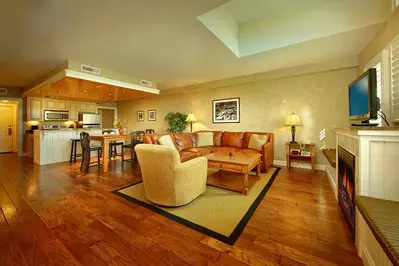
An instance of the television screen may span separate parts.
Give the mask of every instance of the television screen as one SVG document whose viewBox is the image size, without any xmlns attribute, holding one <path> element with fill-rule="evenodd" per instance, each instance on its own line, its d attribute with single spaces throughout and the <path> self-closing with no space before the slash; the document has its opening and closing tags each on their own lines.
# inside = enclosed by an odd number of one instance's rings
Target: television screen
<svg viewBox="0 0 399 266">
<path fill-rule="evenodd" d="M 369 77 L 367 74 L 365 77 L 350 86 L 349 90 L 350 110 L 350 116 L 363 116 L 368 114 L 369 112 Z"/>
</svg>

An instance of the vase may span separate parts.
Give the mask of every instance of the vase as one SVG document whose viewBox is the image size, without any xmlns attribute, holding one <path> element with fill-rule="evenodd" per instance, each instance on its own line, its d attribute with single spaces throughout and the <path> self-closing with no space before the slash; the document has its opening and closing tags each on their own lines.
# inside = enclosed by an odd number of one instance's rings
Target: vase
<svg viewBox="0 0 399 266">
<path fill-rule="evenodd" d="M 119 128 L 119 135 L 125 135 L 125 129 L 123 128 Z"/>
</svg>

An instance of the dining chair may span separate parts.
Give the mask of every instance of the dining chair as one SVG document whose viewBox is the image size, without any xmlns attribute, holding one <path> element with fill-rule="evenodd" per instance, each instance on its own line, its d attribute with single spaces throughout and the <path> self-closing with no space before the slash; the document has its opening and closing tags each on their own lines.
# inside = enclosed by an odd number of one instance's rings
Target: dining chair
<svg viewBox="0 0 399 266">
<path fill-rule="evenodd" d="M 117 146 L 121 146 L 125 143 L 123 142 L 111 141 L 109 145 L 109 160 L 111 160 L 113 155 L 114 159 L 117 155 Z M 103 130 L 102 133 L 103 135 L 112 134 L 112 135 L 117 133 L 116 132 L 115 130 Z"/>
<path fill-rule="evenodd" d="M 130 133 L 131 139 L 130 137 L 131 140 L 129 144 L 123 144 L 122 147 L 122 167 L 125 161 L 130 162 L 134 167 L 136 166 L 137 158 L 134 149 L 137 144 L 139 144 L 143 143 L 144 139 L 145 131 L 134 131 Z M 125 159 L 124 154 L 124 150 L 127 149 L 130 151 L 130 159 Z"/>
<path fill-rule="evenodd" d="M 145 132 L 145 134 L 154 134 L 155 132 L 155 130 L 153 129 L 146 129 Z"/>
<path fill-rule="evenodd" d="M 89 133 L 85 132 L 81 132 L 80 135 L 80 141 L 82 149 L 82 157 L 80 171 L 84 173 L 85 174 L 88 170 L 89 167 L 91 163 L 91 152 L 96 151 L 97 151 L 97 164 L 99 168 L 100 166 L 100 160 L 102 148 L 101 146 L 90 146 L 90 144 Z"/>
</svg>

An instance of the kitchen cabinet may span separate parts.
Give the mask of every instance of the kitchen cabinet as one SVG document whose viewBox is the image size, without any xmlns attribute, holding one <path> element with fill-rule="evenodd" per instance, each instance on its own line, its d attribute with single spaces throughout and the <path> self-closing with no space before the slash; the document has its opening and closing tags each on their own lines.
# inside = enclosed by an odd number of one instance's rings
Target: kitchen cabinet
<svg viewBox="0 0 399 266">
<path fill-rule="evenodd" d="M 69 120 L 72 121 L 78 121 L 78 102 L 71 102 L 73 101 L 69 102 Z"/>
<path fill-rule="evenodd" d="M 68 105 L 69 102 L 68 101 L 58 100 L 58 110 L 65 111 L 67 111 L 69 109 L 68 107 L 69 103 Z"/>
<path fill-rule="evenodd" d="M 43 101 L 41 98 L 29 97 L 28 96 L 27 103 L 27 120 L 30 121 L 43 121 Z"/>
<path fill-rule="evenodd" d="M 58 110 L 58 101 L 54 99 L 50 99 L 46 98 L 45 101 L 45 110 Z"/>
<path fill-rule="evenodd" d="M 97 107 L 96 103 L 79 102 L 78 105 L 78 112 L 87 113 L 96 113 L 97 111 Z"/>
</svg>

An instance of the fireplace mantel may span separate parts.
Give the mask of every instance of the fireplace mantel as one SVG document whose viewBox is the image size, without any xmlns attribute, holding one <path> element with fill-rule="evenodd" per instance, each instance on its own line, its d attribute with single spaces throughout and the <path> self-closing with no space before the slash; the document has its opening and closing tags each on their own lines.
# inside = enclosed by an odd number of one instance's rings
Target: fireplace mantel
<svg viewBox="0 0 399 266">
<path fill-rule="evenodd" d="M 355 194 L 388 200 L 399 201 L 399 130 L 361 130 L 341 129 L 337 131 L 337 151 L 340 146 L 350 153 L 355 156 Z M 364 221 L 358 211 L 356 211 L 355 226 L 356 244 L 359 256 L 361 257 L 365 265 L 391 265 L 387 256 L 369 229 L 365 225 Z M 330 182 L 337 196 L 338 189 L 338 167 L 337 165 L 335 181 L 331 178 Z"/>
<path fill-rule="evenodd" d="M 345 149 L 356 156 L 356 171 L 355 175 L 356 179 L 356 195 L 360 195 L 367 196 L 389 200 L 399 201 L 399 131 L 395 130 L 358 130 L 342 129 L 337 131 L 337 145 Z"/>
</svg>

